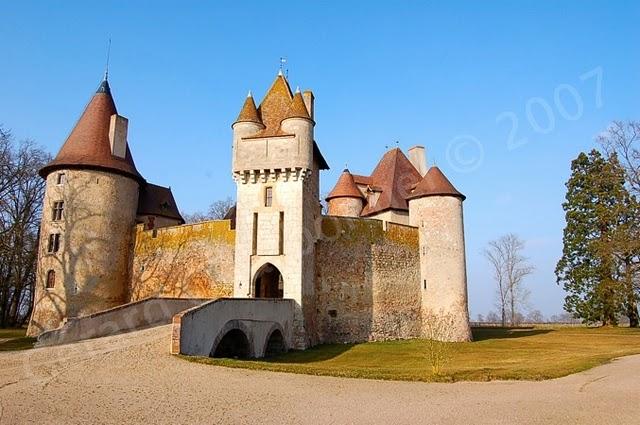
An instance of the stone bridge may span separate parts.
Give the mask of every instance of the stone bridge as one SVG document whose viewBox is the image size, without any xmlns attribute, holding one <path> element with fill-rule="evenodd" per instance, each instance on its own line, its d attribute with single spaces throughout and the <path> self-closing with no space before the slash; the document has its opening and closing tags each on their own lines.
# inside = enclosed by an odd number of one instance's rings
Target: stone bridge
<svg viewBox="0 0 640 425">
<path fill-rule="evenodd" d="M 208 302 L 175 315 L 173 321 L 171 353 L 198 356 L 250 358 L 268 357 L 288 350 L 292 345 L 295 301 L 291 299 L 237 298 L 222 298 Z"/>
</svg>

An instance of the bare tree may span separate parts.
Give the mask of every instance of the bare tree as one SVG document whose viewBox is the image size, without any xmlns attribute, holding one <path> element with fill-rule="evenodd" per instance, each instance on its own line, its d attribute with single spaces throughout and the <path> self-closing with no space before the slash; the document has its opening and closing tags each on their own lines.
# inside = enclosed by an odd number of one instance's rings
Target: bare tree
<svg viewBox="0 0 640 425">
<path fill-rule="evenodd" d="M 231 208 L 235 205 L 235 201 L 231 197 L 227 197 L 226 199 L 217 200 L 211 203 L 206 213 L 200 211 L 190 214 L 185 215 L 185 221 L 188 223 L 193 223 L 210 220 L 220 220 L 224 218 Z"/>
<path fill-rule="evenodd" d="M 507 234 L 494 241 L 490 241 L 487 248 L 481 251 L 492 267 L 498 297 L 497 306 L 500 310 L 502 327 L 507 325 L 507 318 L 512 326 L 516 324 L 520 316 L 519 311 L 526 302 L 529 294 L 523 283 L 525 277 L 533 273 L 534 267 L 528 263 L 528 259 L 521 254 L 524 248 L 524 242 L 516 234 Z"/>
<path fill-rule="evenodd" d="M 29 141 L 25 141 L 15 144 L 10 133 L 0 128 L 0 308 L 0 326 L 20 326 L 28 320 L 32 308 L 36 273 L 38 232 L 45 186 L 45 181 L 38 176 L 37 171 L 50 159 L 49 155 Z"/>
<path fill-rule="evenodd" d="M 640 198 L 640 121 L 613 121 L 606 132 L 600 135 L 597 139 L 607 155 L 615 154 L 625 170 L 627 184 L 631 193 Z"/>
<path fill-rule="evenodd" d="M 436 376 L 441 375 L 443 367 L 450 361 L 453 356 L 454 348 L 454 343 L 450 342 L 454 334 L 456 327 L 456 321 L 454 316 L 450 314 L 446 314 L 442 309 L 437 314 L 433 313 L 427 314 L 423 321 L 425 342 L 426 346 L 426 356 L 431 368 L 432 374 Z"/>
</svg>

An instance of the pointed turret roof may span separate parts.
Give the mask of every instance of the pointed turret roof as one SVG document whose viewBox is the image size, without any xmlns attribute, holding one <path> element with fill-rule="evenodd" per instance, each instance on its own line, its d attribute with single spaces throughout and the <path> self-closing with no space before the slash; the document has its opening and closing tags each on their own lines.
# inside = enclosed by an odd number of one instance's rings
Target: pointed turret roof
<svg viewBox="0 0 640 425">
<path fill-rule="evenodd" d="M 297 90 L 291 102 L 288 113 L 287 112 L 286 118 L 300 118 L 311 119 L 303 98 L 301 92 Z"/>
<path fill-rule="evenodd" d="M 125 159 L 111 154 L 111 146 L 109 138 L 110 117 L 117 112 L 108 81 L 104 79 L 60 150 L 54 160 L 40 170 L 39 174 L 44 178 L 50 173 L 58 169 L 69 168 L 79 168 L 98 169 L 111 171 L 131 177 L 143 183 L 143 177 L 138 173 L 128 146 L 126 152 Z"/>
<path fill-rule="evenodd" d="M 370 215 L 391 209 L 400 210 L 408 210 L 408 204 L 405 198 L 409 194 L 411 189 L 422 177 L 404 154 L 398 147 L 387 151 L 374 170 L 369 179 L 369 184 L 375 187 L 375 191 L 379 191 L 380 195 L 375 205 L 368 205 L 363 209 L 362 216 Z"/>
<path fill-rule="evenodd" d="M 235 123 L 240 122 L 253 122 L 263 124 L 260 118 L 251 92 L 249 92 L 242 108 Z"/>
<path fill-rule="evenodd" d="M 344 169 L 335 186 L 326 198 L 327 201 L 334 198 L 345 197 L 357 198 L 361 199 L 364 198 L 361 192 L 357 187 L 355 182 L 353 176 L 348 169 Z"/>
<path fill-rule="evenodd" d="M 256 137 L 262 137 L 279 135 L 280 131 L 280 124 L 283 119 L 287 117 L 293 97 L 289 84 L 284 76 L 280 71 L 258 108 L 258 114 L 266 128 Z"/>
<path fill-rule="evenodd" d="M 414 199 L 429 196 L 449 196 L 458 197 L 463 200 L 467 198 L 456 189 L 438 167 L 432 166 L 421 181 L 416 186 L 407 199 Z"/>
</svg>

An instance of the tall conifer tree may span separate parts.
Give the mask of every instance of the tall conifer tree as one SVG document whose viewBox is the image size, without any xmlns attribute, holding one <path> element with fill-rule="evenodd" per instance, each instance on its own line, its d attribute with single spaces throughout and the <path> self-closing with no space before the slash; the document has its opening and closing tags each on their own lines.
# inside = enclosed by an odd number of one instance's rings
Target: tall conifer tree
<svg viewBox="0 0 640 425">
<path fill-rule="evenodd" d="M 567 185 L 567 195 L 563 207 L 566 213 L 563 254 L 556 268 L 557 279 L 568 293 L 565 299 L 565 309 L 576 317 L 591 323 L 600 322 L 605 325 L 615 325 L 619 314 L 628 315 L 632 326 L 638 326 L 637 298 L 638 294 L 636 283 L 638 259 L 637 229 L 638 225 L 638 204 L 625 188 L 625 174 L 615 155 L 605 158 L 595 149 L 588 154 L 582 153 L 572 162 L 572 173 Z"/>
</svg>

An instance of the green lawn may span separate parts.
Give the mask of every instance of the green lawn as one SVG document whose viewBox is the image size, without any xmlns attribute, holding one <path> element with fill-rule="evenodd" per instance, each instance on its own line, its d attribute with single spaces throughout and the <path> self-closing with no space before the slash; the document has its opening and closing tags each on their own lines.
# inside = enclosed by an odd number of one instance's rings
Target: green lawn
<svg viewBox="0 0 640 425">
<path fill-rule="evenodd" d="M 291 352 L 274 358 L 258 360 L 239 360 L 181 356 L 190 361 L 230 367 L 321 375 L 362 378 L 421 381 L 482 381 L 502 379 L 540 380 L 559 377 L 585 370 L 607 362 L 614 358 L 632 354 L 640 354 L 640 330 L 627 328 L 543 327 L 523 329 L 477 328 L 473 329 L 474 343 L 451 343 L 451 359 L 445 364 L 440 375 L 432 374 L 430 364 L 425 354 L 426 346 L 425 340 L 412 340 L 340 345 L 323 345 L 304 351 Z"/>
<path fill-rule="evenodd" d="M 12 329 L 0 329 L 0 352 L 5 351 L 13 351 L 33 348 L 36 338 L 25 337 L 26 329 L 22 328 Z"/>
</svg>

